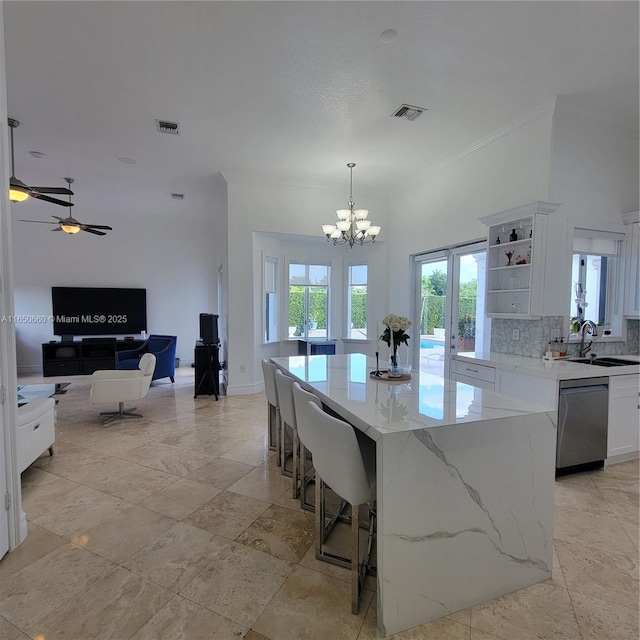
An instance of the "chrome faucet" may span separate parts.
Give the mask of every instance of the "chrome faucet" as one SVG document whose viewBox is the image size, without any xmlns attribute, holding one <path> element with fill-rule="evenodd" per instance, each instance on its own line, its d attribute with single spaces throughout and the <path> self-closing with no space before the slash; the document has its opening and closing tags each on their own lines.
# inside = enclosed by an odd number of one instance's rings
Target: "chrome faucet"
<svg viewBox="0 0 640 640">
<path fill-rule="evenodd" d="M 581 337 L 580 344 L 579 357 L 584 357 L 591 349 L 592 340 L 591 340 L 585 349 L 585 334 L 588 329 L 588 333 L 593 337 L 597 336 L 597 326 L 594 322 L 590 320 L 586 320 L 581 326 L 579 330 Z"/>
</svg>

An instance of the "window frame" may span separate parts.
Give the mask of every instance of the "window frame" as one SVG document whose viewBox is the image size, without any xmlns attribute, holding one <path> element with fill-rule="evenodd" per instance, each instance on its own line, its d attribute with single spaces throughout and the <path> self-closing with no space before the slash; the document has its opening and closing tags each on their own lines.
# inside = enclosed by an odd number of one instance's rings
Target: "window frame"
<svg viewBox="0 0 640 640">
<path fill-rule="evenodd" d="M 362 259 L 356 260 L 346 260 L 344 267 L 344 276 L 345 284 L 344 303 L 345 315 L 343 319 L 343 340 L 358 343 L 371 341 L 369 318 L 371 317 L 370 306 L 371 305 L 369 291 L 370 266 L 368 260 Z M 351 271 L 352 267 L 365 267 L 366 271 L 366 285 L 352 285 L 355 286 L 365 286 L 367 294 L 366 315 L 366 336 L 359 338 L 355 338 L 351 336 Z"/>
<path fill-rule="evenodd" d="M 278 274 L 279 258 L 274 256 L 263 254 L 262 267 L 262 344 L 272 344 L 280 341 L 280 322 L 279 313 L 280 309 L 279 298 L 279 278 Z M 273 292 L 274 300 L 271 307 L 275 314 L 275 318 L 272 322 L 268 322 L 268 314 L 267 295 Z M 273 291 L 269 292 L 267 283 L 268 265 L 273 265 Z M 272 339 L 267 335 L 269 327 L 273 328 L 274 336 Z"/>
<path fill-rule="evenodd" d="M 308 275 L 308 268 L 313 266 L 324 267 L 327 269 L 327 285 L 305 284 L 296 284 L 292 286 L 301 286 L 308 290 L 305 294 L 305 299 L 308 297 L 310 288 L 326 286 L 326 335 L 325 340 L 330 340 L 331 332 L 331 276 L 332 265 L 331 261 L 311 259 L 304 259 L 288 258 L 286 261 L 286 283 L 287 293 L 286 297 L 284 318 L 288 327 L 290 312 L 291 266 L 296 265 L 305 266 L 307 275 Z M 307 305 L 306 317 L 304 319 L 304 330 L 302 335 L 298 336 L 289 336 L 287 330 L 287 340 L 309 340 L 310 321 Z"/>
</svg>

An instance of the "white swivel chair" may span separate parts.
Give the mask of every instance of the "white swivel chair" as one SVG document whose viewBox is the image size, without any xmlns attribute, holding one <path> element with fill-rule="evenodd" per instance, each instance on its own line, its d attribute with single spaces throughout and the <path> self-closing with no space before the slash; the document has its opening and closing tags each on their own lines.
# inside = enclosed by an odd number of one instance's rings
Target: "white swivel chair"
<svg viewBox="0 0 640 640">
<path fill-rule="evenodd" d="M 299 443 L 296 417 L 292 387 L 293 379 L 283 374 L 280 370 L 276 368 L 275 377 L 281 421 L 281 474 L 288 475 L 287 463 L 290 454 L 291 460 L 291 470 L 290 474 L 293 480 L 292 489 L 292 499 L 298 498 L 300 489 L 299 458 Z M 286 446 L 290 442 L 290 449 Z"/>
<path fill-rule="evenodd" d="M 270 450 L 278 450 L 278 465 L 280 465 L 280 450 L 279 443 L 280 421 L 278 397 L 275 379 L 276 366 L 271 363 L 266 359 L 262 359 L 262 366 L 267 401 L 268 446 Z"/>
<path fill-rule="evenodd" d="M 352 613 L 357 614 L 372 545 L 375 517 L 369 509 L 370 525 L 367 549 L 362 563 L 360 559 L 359 531 L 360 527 L 360 509 L 364 504 L 368 508 L 375 500 L 375 481 L 368 473 L 353 427 L 347 423 L 329 415 L 318 405 L 316 397 L 303 390 L 295 381 L 293 387 L 299 439 L 311 451 L 316 472 L 316 559 L 351 567 Z M 323 546 L 330 531 L 325 526 L 323 487 L 325 483 L 339 496 L 351 505 L 351 557 L 349 563 L 324 551 Z M 336 522 L 334 517 L 330 524 Z"/>
<path fill-rule="evenodd" d="M 120 418 L 142 417 L 142 415 L 134 413 L 136 408 L 124 411 L 124 402 L 142 399 L 147 395 L 155 368 L 156 358 L 154 354 L 146 353 L 140 358 L 138 370 L 103 370 L 95 371 L 92 375 L 91 382 L 90 399 L 93 404 L 119 403 L 119 410 L 112 412 L 100 412 L 104 418 L 104 424 Z"/>
</svg>

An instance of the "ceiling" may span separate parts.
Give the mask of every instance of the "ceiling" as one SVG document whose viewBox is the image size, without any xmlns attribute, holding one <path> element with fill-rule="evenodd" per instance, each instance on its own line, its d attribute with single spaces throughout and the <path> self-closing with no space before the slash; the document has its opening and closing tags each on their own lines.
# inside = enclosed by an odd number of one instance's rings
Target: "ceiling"
<svg viewBox="0 0 640 640">
<path fill-rule="evenodd" d="M 76 204 L 91 203 L 91 211 L 127 208 L 138 211 L 170 212 L 183 207 L 205 207 L 209 177 L 219 171 L 251 173 L 295 183 L 344 187 L 348 186 L 347 162 L 355 161 L 354 188 L 384 193 L 397 189 L 448 157 L 558 95 L 578 96 L 594 113 L 633 131 L 638 131 L 638 2 L 533 2 L 180 2 L 4 2 L 8 112 L 22 122 L 16 133 L 16 176 L 30 183 L 63 186 L 62 176 L 75 177 Z M 428 108 L 414 123 L 389 117 L 402 102 Z M 182 134 L 176 138 L 156 132 L 157 118 L 179 121 Z M 385 44 L 379 35 L 389 27 L 398 31 L 396 40 Z M 169 200 L 170 191 L 187 193 L 184 203 Z M 122 165 L 118 157 L 134 158 L 138 164 Z M 32 203 L 32 213 L 44 213 L 42 203 Z M 47 157 L 37 160 L 27 153 L 36 150 Z"/>
</svg>

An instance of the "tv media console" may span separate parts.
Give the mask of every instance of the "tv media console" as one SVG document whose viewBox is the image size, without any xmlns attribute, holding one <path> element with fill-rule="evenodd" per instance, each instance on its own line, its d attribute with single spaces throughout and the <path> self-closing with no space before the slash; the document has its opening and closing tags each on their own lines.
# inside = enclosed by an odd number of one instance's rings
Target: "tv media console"
<svg viewBox="0 0 640 640">
<path fill-rule="evenodd" d="M 43 377 L 69 375 L 88 375 L 97 370 L 116 369 L 115 356 L 116 351 L 135 349 L 142 345 L 146 341 L 139 339 L 128 340 L 103 338 L 92 338 L 79 341 L 56 341 L 42 344 Z"/>
</svg>

